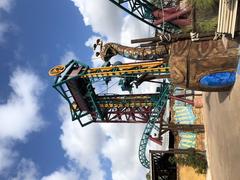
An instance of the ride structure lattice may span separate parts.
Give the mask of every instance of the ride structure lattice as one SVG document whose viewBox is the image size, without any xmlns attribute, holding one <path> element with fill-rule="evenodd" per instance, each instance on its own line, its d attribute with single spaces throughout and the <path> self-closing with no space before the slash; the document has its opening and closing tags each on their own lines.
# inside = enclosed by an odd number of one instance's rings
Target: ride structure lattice
<svg viewBox="0 0 240 180">
<path fill-rule="evenodd" d="M 161 95 L 153 110 L 151 110 L 155 113 L 149 119 L 148 123 L 146 125 L 143 133 L 142 136 L 139 147 L 139 159 L 141 163 L 144 167 L 149 168 L 150 166 L 150 164 L 148 159 L 146 156 L 146 151 L 147 145 L 150 135 L 152 131 L 155 126 L 156 121 L 160 118 L 158 117 L 162 117 L 165 110 L 166 104 L 169 97 L 169 92 L 170 90 L 169 85 L 168 85 L 164 83 L 160 88 L 160 93 Z"/>
<path fill-rule="evenodd" d="M 156 24 L 156 20 L 160 17 L 154 12 L 159 12 L 164 15 L 164 14 L 169 15 L 167 12 L 164 12 L 164 8 L 168 8 L 167 10 L 170 8 L 175 8 L 176 6 L 177 1 L 176 0 L 164 1 L 164 0 L 160 2 L 159 7 L 157 7 L 148 1 L 146 0 L 108 0 L 129 14 L 133 16 L 139 20 L 162 32 L 164 31 L 169 33 L 179 31 L 179 27 L 175 24 L 169 21 L 168 22 L 161 22 L 161 24 Z M 164 21 L 164 17 L 163 20 Z"/>
<path fill-rule="evenodd" d="M 131 63 L 114 66 L 95 68 L 90 68 L 86 65 L 72 59 L 68 64 L 56 66 L 49 71 L 49 75 L 53 76 L 57 76 L 53 86 L 69 104 L 72 117 L 72 120 L 78 120 L 82 127 L 93 123 L 147 123 L 139 146 L 139 157 L 140 161 L 144 167 L 149 168 L 149 162 L 146 155 L 146 149 L 149 138 L 151 141 L 151 133 L 154 128 L 160 130 L 156 123 L 163 124 L 163 117 L 167 100 L 169 96 L 169 89 L 170 85 L 163 80 L 159 85 L 155 93 L 147 94 L 107 94 L 101 95 L 96 93 L 93 84 L 97 81 L 101 80 L 105 82 L 114 77 L 125 79 L 126 84 L 123 86 L 128 86 L 133 82 L 138 80 L 143 74 L 147 74 L 151 76 L 161 77 L 162 76 L 165 78 L 169 73 L 169 68 L 166 66 L 165 61 L 155 61 L 139 63 Z"/>
<path fill-rule="evenodd" d="M 89 68 L 88 66 L 74 60 L 72 60 L 65 66 L 56 66 L 49 71 L 50 75 L 57 75 L 55 82 L 53 86 L 64 98 L 69 104 L 72 117 L 72 120 L 78 120 L 82 127 L 94 122 L 101 123 L 147 123 L 150 117 L 155 116 L 159 117 L 156 121 L 161 121 L 157 110 L 156 112 L 154 108 L 159 106 L 162 91 L 160 87 L 156 93 L 146 94 L 103 94 L 97 94 L 93 85 L 95 82 L 100 80 L 105 81 L 110 78 L 117 77 L 124 79 L 125 85 L 123 82 L 123 85 L 128 87 L 132 82 L 127 80 L 137 80 L 139 75 L 140 76 L 145 73 L 158 76 L 169 74 L 168 67 L 163 66 L 163 61 L 136 63 L 132 63 L 115 66 L 96 68 Z"/>
</svg>

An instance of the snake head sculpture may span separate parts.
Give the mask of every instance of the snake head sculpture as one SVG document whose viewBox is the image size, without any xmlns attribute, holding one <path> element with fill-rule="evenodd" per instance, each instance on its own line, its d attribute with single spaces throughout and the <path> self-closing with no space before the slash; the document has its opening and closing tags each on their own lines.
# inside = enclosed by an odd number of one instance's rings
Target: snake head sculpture
<svg viewBox="0 0 240 180">
<path fill-rule="evenodd" d="M 118 54 L 114 47 L 113 47 L 112 43 L 106 43 L 105 45 L 101 39 L 97 39 L 95 45 L 94 43 L 93 48 L 94 52 L 97 48 L 99 46 L 100 51 L 95 53 L 96 57 L 99 57 L 100 54 L 101 59 L 105 61 L 105 62 L 109 61 L 112 57 Z"/>
</svg>

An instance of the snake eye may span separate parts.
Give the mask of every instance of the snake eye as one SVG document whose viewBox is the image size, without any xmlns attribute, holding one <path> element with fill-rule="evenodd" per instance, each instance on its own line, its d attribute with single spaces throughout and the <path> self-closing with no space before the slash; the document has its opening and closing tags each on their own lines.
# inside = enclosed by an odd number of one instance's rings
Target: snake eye
<svg viewBox="0 0 240 180">
<path fill-rule="evenodd" d="M 99 52 L 96 52 L 96 57 L 97 57 L 101 54 Z"/>
<path fill-rule="evenodd" d="M 96 44 L 99 44 L 100 43 L 100 39 L 97 39 L 96 42 Z"/>
</svg>

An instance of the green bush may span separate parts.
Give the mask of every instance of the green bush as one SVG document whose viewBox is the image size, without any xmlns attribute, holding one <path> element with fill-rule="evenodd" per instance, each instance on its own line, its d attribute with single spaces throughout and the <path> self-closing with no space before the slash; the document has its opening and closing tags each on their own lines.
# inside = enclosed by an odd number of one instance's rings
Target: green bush
<svg viewBox="0 0 240 180">
<path fill-rule="evenodd" d="M 197 22 L 197 26 L 200 32 L 208 32 L 212 31 L 214 32 L 216 30 L 217 26 L 217 17 L 214 17 L 208 20 L 204 20 Z"/>
<path fill-rule="evenodd" d="M 174 157 L 170 157 L 169 160 L 170 163 L 176 163 L 180 165 L 193 167 L 197 173 L 204 174 L 206 174 L 208 166 L 207 163 L 206 155 L 205 154 L 201 154 L 194 151 L 193 151 L 189 154 L 181 154 Z"/>
<path fill-rule="evenodd" d="M 219 0 L 190 0 L 190 2 L 195 3 L 196 7 L 200 9 L 209 9 L 213 8 L 216 4 L 216 2 L 217 4 Z"/>
</svg>

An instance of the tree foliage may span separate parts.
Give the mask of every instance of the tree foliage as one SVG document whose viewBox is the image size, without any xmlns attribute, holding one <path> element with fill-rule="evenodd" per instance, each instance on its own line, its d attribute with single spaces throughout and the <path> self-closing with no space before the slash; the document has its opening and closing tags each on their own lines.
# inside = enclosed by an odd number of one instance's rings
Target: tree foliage
<svg viewBox="0 0 240 180">
<path fill-rule="evenodd" d="M 177 155 L 174 157 L 170 157 L 169 160 L 172 163 L 176 163 L 180 165 L 193 167 L 197 173 L 204 174 L 206 174 L 208 166 L 207 163 L 206 155 L 201 153 L 197 153 L 196 151 L 192 151 L 188 154 L 183 154 Z"/>
</svg>

